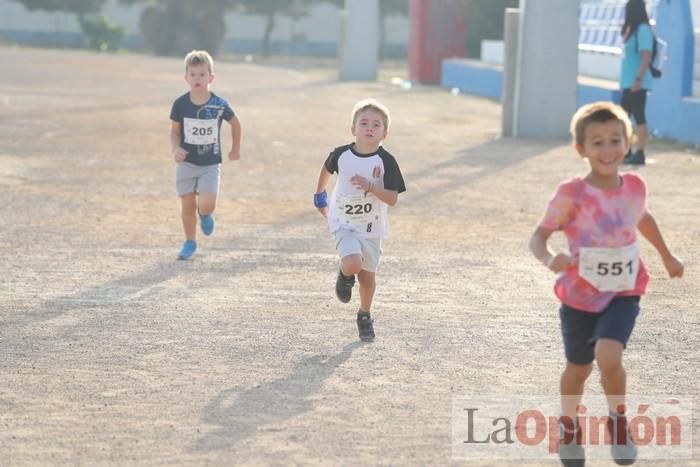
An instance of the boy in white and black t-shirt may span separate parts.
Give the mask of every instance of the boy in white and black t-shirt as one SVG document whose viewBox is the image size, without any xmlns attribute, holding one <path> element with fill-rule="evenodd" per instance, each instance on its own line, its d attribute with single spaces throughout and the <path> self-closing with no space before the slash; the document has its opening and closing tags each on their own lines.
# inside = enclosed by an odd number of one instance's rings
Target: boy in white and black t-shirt
<svg viewBox="0 0 700 467">
<path fill-rule="evenodd" d="M 375 335 L 370 314 L 370 309 L 376 285 L 375 276 L 381 252 L 381 240 L 388 232 L 388 206 L 397 204 L 399 194 L 406 190 L 403 178 L 395 158 L 380 145 L 386 137 L 390 122 L 388 109 L 374 99 L 366 99 L 357 103 L 353 109 L 351 130 L 356 142 L 333 149 L 320 170 L 314 204 L 323 216 L 328 218 L 329 227 L 336 240 L 336 248 L 341 259 L 336 285 L 336 294 L 340 302 L 350 302 L 356 274 L 360 284 L 360 307 L 357 317 L 359 336 L 362 341 L 372 341 Z M 325 189 L 332 173 L 337 173 L 337 180 L 329 203 Z"/>
</svg>

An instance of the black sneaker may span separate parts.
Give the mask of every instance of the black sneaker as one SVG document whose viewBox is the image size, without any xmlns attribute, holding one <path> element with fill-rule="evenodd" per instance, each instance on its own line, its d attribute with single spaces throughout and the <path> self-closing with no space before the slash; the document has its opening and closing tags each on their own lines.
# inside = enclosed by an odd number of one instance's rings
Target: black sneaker
<svg viewBox="0 0 700 467">
<path fill-rule="evenodd" d="M 623 163 L 630 165 L 645 165 L 645 154 L 643 150 L 638 150 L 633 153 L 628 153 L 625 157 Z"/>
<path fill-rule="evenodd" d="M 626 416 L 610 413 L 607 425 L 607 429 L 612 441 L 611 446 L 611 454 L 616 465 L 633 465 L 637 458 L 638 450 L 628 429 Z"/>
<path fill-rule="evenodd" d="M 564 467 L 585 467 L 585 450 L 581 443 L 581 429 L 579 425 L 574 433 L 565 431 L 565 425 L 560 419 L 559 428 L 559 443 L 558 447 L 559 451 L 559 457 Z M 571 419 L 569 419 L 569 424 L 571 425 Z"/>
<path fill-rule="evenodd" d="M 348 303 L 350 301 L 352 294 L 352 289 L 354 285 L 355 281 L 354 275 L 347 277 L 343 275 L 341 270 L 339 270 L 338 273 L 335 290 L 336 290 L 336 295 L 339 300 L 344 303 Z"/>
<path fill-rule="evenodd" d="M 373 321 L 371 317 L 370 313 L 367 313 L 358 311 L 357 316 L 357 324 L 359 336 L 360 340 L 364 342 L 373 342 L 375 337 L 373 326 Z"/>
<path fill-rule="evenodd" d="M 627 164 L 629 163 L 628 161 L 632 158 L 634 154 L 630 148 L 626 154 L 625 155 L 623 160 L 623 164 Z"/>
</svg>

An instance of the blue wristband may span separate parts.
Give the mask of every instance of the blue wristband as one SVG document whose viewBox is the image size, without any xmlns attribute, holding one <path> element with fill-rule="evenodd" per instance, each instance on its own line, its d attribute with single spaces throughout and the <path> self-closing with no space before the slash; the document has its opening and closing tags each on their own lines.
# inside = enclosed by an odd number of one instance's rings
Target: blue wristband
<svg viewBox="0 0 700 467">
<path fill-rule="evenodd" d="M 323 208 L 328 207 L 327 200 L 327 192 L 324 190 L 323 192 L 317 193 L 314 194 L 314 206 L 317 208 Z"/>
</svg>

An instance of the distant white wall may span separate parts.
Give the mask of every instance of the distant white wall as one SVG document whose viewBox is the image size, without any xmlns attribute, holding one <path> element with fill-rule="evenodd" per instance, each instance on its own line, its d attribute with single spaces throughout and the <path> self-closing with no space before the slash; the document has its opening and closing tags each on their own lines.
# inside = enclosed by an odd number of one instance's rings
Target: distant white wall
<svg viewBox="0 0 700 467">
<path fill-rule="evenodd" d="M 286 17 L 277 17 L 271 39 L 281 41 L 289 41 L 293 39 L 303 39 L 309 42 L 335 43 L 339 40 L 340 24 L 340 10 L 332 4 L 322 3 L 313 6 L 308 16 L 296 20 Z M 0 30 L 14 31 L 61 33 L 80 33 L 80 28 L 74 14 L 55 12 L 47 12 L 39 10 L 29 11 L 19 3 L 8 0 L 0 0 Z M 266 23 L 266 18 L 258 15 L 249 15 L 232 12 L 227 12 L 225 18 L 227 29 L 227 39 L 237 39 L 258 40 L 262 38 Z M 114 23 L 124 27 L 129 35 L 140 35 L 139 25 L 140 15 L 144 5 L 125 6 L 117 0 L 108 0 L 104 9 L 106 16 Z M 395 44 L 408 44 L 409 22 L 407 17 L 386 17 L 385 26 L 385 42 Z"/>
<path fill-rule="evenodd" d="M 7 0 L 0 0 L 0 29 L 5 30 L 19 30 L 31 32 L 79 32 L 80 29 L 74 14 L 56 13 L 50 13 L 37 10 L 30 12 L 24 8 L 21 4 Z"/>
</svg>

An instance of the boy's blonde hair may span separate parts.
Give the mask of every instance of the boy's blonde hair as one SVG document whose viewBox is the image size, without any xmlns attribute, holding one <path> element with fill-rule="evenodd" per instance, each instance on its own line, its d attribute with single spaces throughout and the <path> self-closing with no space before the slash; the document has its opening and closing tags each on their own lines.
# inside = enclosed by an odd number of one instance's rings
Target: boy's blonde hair
<svg viewBox="0 0 700 467">
<path fill-rule="evenodd" d="M 390 124 L 390 116 L 388 108 L 375 99 L 367 98 L 356 103 L 352 112 L 352 126 L 354 127 L 356 123 L 358 114 L 364 111 L 369 110 L 376 112 L 381 116 L 386 130 L 388 131 Z"/>
<path fill-rule="evenodd" d="M 604 123 L 611 120 L 616 120 L 622 123 L 626 140 L 629 141 L 632 136 L 632 124 L 626 111 L 618 105 L 611 102 L 604 101 L 600 101 L 581 106 L 575 113 L 572 118 L 570 126 L 570 132 L 574 143 L 583 146 L 585 139 L 585 130 L 592 122 Z"/>
<path fill-rule="evenodd" d="M 187 72 L 190 66 L 206 64 L 208 68 L 209 74 L 213 73 L 214 63 L 213 59 L 207 51 L 203 50 L 193 50 L 187 54 L 184 60 L 185 67 Z"/>
</svg>

